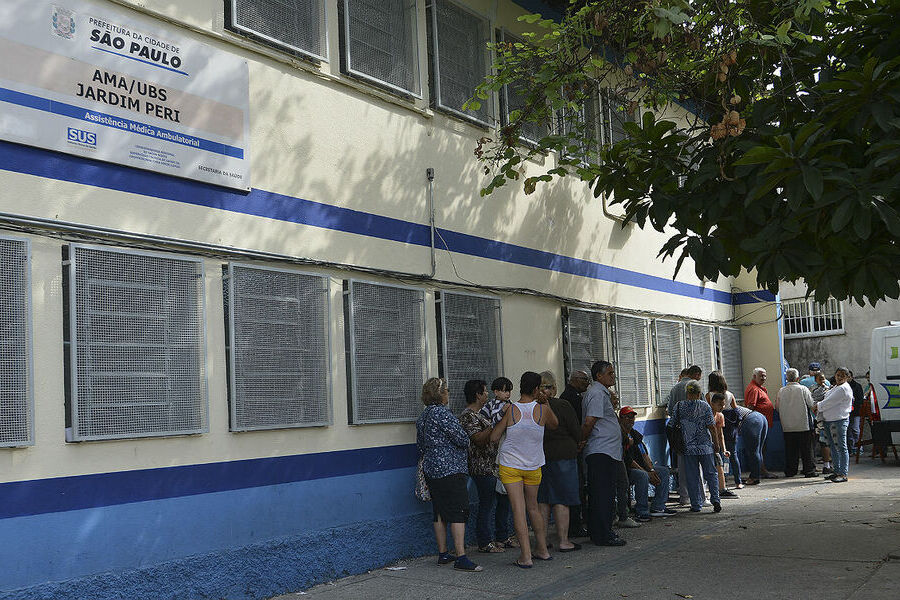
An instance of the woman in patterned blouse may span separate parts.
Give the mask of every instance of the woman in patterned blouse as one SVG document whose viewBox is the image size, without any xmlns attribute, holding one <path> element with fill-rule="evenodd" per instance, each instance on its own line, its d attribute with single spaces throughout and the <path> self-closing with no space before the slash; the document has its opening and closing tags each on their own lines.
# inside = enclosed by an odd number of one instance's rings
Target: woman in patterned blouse
<svg viewBox="0 0 900 600">
<path fill-rule="evenodd" d="M 487 384 L 482 380 L 470 380 L 465 383 L 464 391 L 467 407 L 461 414 L 459 419 L 470 440 L 468 455 L 468 464 L 469 474 L 475 484 L 479 498 L 478 513 L 476 523 L 476 536 L 479 552 L 496 553 L 505 552 L 505 521 L 509 516 L 498 509 L 496 528 L 503 529 L 498 536 L 492 536 L 491 527 L 491 514 L 494 510 L 496 491 L 496 460 L 499 444 L 489 440 L 492 431 L 491 420 L 480 412 L 488 399 Z"/>
<path fill-rule="evenodd" d="M 469 437 L 447 406 L 449 399 L 449 391 L 444 379 L 430 378 L 423 386 L 421 399 L 425 407 L 416 424 L 418 452 L 423 462 L 423 472 L 432 498 L 434 531 L 439 551 L 438 565 L 454 562 L 454 568 L 465 571 L 481 571 L 482 567 L 478 566 L 465 555 L 465 527 L 469 514 L 469 501 L 467 487 Z M 455 549 L 455 555 L 448 553 L 446 527 L 449 522 Z"/>
</svg>

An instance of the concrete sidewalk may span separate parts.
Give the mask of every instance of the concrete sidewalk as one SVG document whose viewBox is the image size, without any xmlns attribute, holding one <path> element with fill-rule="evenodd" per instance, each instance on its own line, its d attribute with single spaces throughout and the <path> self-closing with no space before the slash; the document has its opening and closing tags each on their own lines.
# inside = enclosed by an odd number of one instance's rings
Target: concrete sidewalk
<svg viewBox="0 0 900 600">
<path fill-rule="evenodd" d="M 470 556 L 486 568 L 482 573 L 466 573 L 435 565 L 435 556 L 396 563 L 402 570 L 383 569 L 312 588 L 304 593 L 281 596 L 277 600 L 368 600 L 372 599 L 413 600 L 549 599 L 554 598 L 670 600 L 685 598 L 720 600 L 754 599 L 885 600 L 900 598 L 900 465 L 893 461 L 885 465 L 864 458 L 859 466 L 851 463 L 850 483 L 826 484 L 821 477 L 771 480 L 739 491 L 740 499 L 723 501 L 723 512 L 715 516 L 708 507 L 700 514 L 683 513 L 620 532 L 629 544 L 621 548 L 600 548 L 585 542 L 582 551 L 555 555 L 553 562 L 536 562 L 532 570 L 521 570 L 512 565 L 519 552 L 515 548 L 502 554 L 479 554 L 471 547 Z"/>
</svg>

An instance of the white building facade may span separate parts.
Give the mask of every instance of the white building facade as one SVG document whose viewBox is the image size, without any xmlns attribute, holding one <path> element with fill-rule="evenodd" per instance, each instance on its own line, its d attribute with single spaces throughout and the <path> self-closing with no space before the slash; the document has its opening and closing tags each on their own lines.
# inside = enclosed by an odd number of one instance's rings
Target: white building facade
<svg viewBox="0 0 900 600">
<path fill-rule="evenodd" d="M 8 60 L 0 61 L 0 364 L 0 537 L 11 541 L 0 548 L 0 598 L 262 598 L 433 551 L 430 507 L 414 499 L 415 422 L 426 377 L 447 376 L 457 409 L 464 381 L 552 369 L 560 376 L 602 358 L 617 364 L 621 402 L 636 407 L 655 456 L 665 456 L 662 399 L 688 363 L 722 369 L 739 397 L 754 365 L 780 370 L 778 323 L 750 277 L 705 284 L 655 258 L 666 236 L 619 225 L 578 181 L 556 182 L 527 197 L 514 185 L 480 198 L 486 177 L 472 153 L 477 140 L 494 132 L 515 99 L 494 97 L 475 114 L 460 108 L 492 60 L 483 43 L 526 31 L 517 16 L 546 8 L 535 2 L 425 0 L 199 0 L 177 3 L 158 0 L 9 0 L 0 7 L 0 43 Z M 550 154 L 525 169 L 544 169 L 557 159 Z"/>
</svg>

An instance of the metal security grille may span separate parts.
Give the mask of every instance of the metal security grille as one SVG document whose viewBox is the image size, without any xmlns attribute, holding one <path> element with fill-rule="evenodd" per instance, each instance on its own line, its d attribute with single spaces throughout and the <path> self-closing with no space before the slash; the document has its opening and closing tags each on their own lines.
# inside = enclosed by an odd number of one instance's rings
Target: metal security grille
<svg viewBox="0 0 900 600">
<path fill-rule="evenodd" d="M 202 264 L 199 260 L 123 250 L 71 245 L 69 255 L 69 345 L 73 363 L 71 389 L 73 439 L 84 440 L 200 433 L 208 430 L 205 360 L 205 325 Z"/>
<path fill-rule="evenodd" d="M 325 5 L 324 0 L 231 0 L 231 26 L 240 31 L 263 39 L 276 45 L 321 59 L 325 58 L 327 52 L 326 48 Z"/>
<path fill-rule="evenodd" d="M 476 86 L 481 83 L 489 72 L 490 59 L 487 44 L 491 41 L 489 21 L 448 0 L 435 0 L 429 9 L 431 40 L 431 48 L 434 58 L 435 103 L 439 107 L 476 120 L 487 125 L 491 124 L 492 104 L 490 100 L 483 101 L 478 111 L 462 111 L 462 105 L 474 95 Z"/>
<path fill-rule="evenodd" d="M 33 445 L 33 395 L 31 341 L 30 247 L 27 241 L 0 237 L 0 447 Z"/>
<path fill-rule="evenodd" d="M 714 327 L 710 326 L 693 323 L 690 326 L 691 356 L 690 363 L 701 367 L 704 380 L 710 372 L 716 370 L 715 333 Z"/>
<path fill-rule="evenodd" d="M 608 145 L 613 145 L 627 138 L 628 135 L 625 129 L 624 124 L 628 122 L 636 122 L 636 117 L 634 112 L 629 110 L 625 101 L 609 88 L 605 88 L 600 91 L 600 95 L 602 107 L 602 116 L 603 122 L 602 126 L 604 143 Z"/>
<path fill-rule="evenodd" d="M 739 399 L 743 399 L 744 391 L 744 386 L 741 344 L 741 329 L 719 327 L 719 343 L 722 366 L 721 370 L 727 381 L 729 390 Z"/>
<path fill-rule="evenodd" d="M 230 263 L 226 287 L 226 305 L 229 327 L 229 375 L 232 430 L 250 430 L 322 425 L 330 424 L 328 305 L 328 278 L 316 275 Z"/>
<path fill-rule="evenodd" d="M 567 340 L 568 354 L 567 377 L 570 377 L 573 371 L 580 370 L 590 375 L 591 364 L 599 360 L 611 361 L 609 350 L 607 327 L 607 317 L 605 313 L 587 310 L 569 308 L 565 334 Z"/>
<path fill-rule="evenodd" d="M 527 99 L 524 93 L 521 92 L 511 85 L 504 85 L 501 96 L 502 102 L 502 112 L 504 124 L 508 125 L 512 121 L 510 114 L 516 111 L 520 111 L 525 108 Z M 520 139 L 531 144 L 537 144 L 540 140 L 548 135 L 549 131 L 548 126 L 526 120 L 522 125 L 520 131 Z M 502 40 L 507 43 L 513 44 L 518 43 L 524 43 L 522 39 L 514 36 L 504 31 L 502 34 Z"/>
<path fill-rule="evenodd" d="M 426 348 L 424 318 L 424 294 L 423 290 L 353 280 L 350 284 L 349 314 L 351 337 L 350 349 L 352 422 L 358 424 L 369 423 L 415 421 L 421 411 L 421 389 L 426 377 Z"/>
<path fill-rule="evenodd" d="M 465 382 L 472 379 L 483 379 L 489 386 L 493 379 L 500 375 L 502 362 L 500 307 L 500 300 L 496 298 L 444 292 L 440 303 L 442 331 L 444 369 L 450 390 L 450 406 L 456 412 L 466 407 L 463 389 Z"/>
<path fill-rule="evenodd" d="M 649 319 L 617 314 L 615 318 L 616 365 L 616 389 L 622 406 L 649 406 L 652 401 L 650 378 Z"/>
<path fill-rule="evenodd" d="M 681 370 L 688 366 L 684 338 L 684 323 L 657 319 L 654 323 L 654 339 L 657 391 L 657 403 L 661 403 L 669 391 L 678 381 Z"/>
<path fill-rule="evenodd" d="M 345 31 L 345 59 L 348 72 L 355 75 L 378 82 L 389 87 L 418 96 L 420 91 L 417 44 L 416 0 L 343 0 L 343 8 Z"/>
<path fill-rule="evenodd" d="M 844 333 L 842 303 L 830 297 L 825 303 L 819 303 L 810 298 L 787 299 L 782 302 L 782 309 L 784 317 L 784 338 L 794 338 L 811 337 Z"/>
</svg>

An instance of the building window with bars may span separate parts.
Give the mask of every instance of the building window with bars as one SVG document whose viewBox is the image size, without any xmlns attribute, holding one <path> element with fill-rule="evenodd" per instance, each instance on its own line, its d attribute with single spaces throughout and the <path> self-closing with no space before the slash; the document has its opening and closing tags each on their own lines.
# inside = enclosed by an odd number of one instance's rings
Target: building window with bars
<svg viewBox="0 0 900 600">
<path fill-rule="evenodd" d="M 844 333 L 844 324 L 842 303 L 832 298 L 820 303 L 811 298 L 798 298 L 782 300 L 782 309 L 784 321 L 783 328 L 785 338 L 793 338 L 840 334 Z"/>
<path fill-rule="evenodd" d="M 327 60 L 325 10 L 325 0 L 226 0 L 226 22 L 229 29 L 261 42 L 298 55 L 318 60 Z"/>
<path fill-rule="evenodd" d="M 436 314 L 438 325 L 441 375 L 447 379 L 450 390 L 450 408 L 457 413 L 462 411 L 466 406 L 463 390 L 466 381 L 476 379 L 484 380 L 489 386 L 494 378 L 502 375 L 502 358 L 500 304 L 499 298 L 449 292 L 439 292 L 437 297 L 438 307 Z"/>
<path fill-rule="evenodd" d="M 676 321 L 657 319 L 653 323 L 653 335 L 656 378 L 657 403 L 662 404 L 673 386 L 678 382 L 681 371 L 687 366 L 684 323 Z"/>
<path fill-rule="evenodd" d="M 591 364 L 602 359 L 611 362 L 610 347 L 608 340 L 607 317 L 606 313 L 583 309 L 568 308 L 563 310 L 563 335 L 566 358 L 566 380 L 578 369 L 590 375 Z"/>
<path fill-rule="evenodd" d="M 201 260 L 161 254 L 73 244 L 65 247 L 65 343 L 68 349 L 68 405 L 72 439 L 76 441 L 202 433 L 208 431 L 204 289 L 203 267 Z"/>
<path fill-rule="evenodd" d="M 328 278 L 319 275 L 229 263 L 224 281 L 231 430 L 237 431 L 330 425 L 330 360 L 328 328 Z"/>
<path fill-rule="evenodd" d="M 450 0 L 433 0 L 427 7 L 427 16 L 432 89 L 432 101 L 435 107 L 475 121 L 489 127 L 493 121 L 493 104 L 490 98 L 480 101 L 481 106 L 476 110 L 463 110 L 463 104 L 474 96 L 476 88 L 490 72 L 490 53 L 487 46 L 491 40 L 490 25 L 487 19 Z"/>
<path fill-rule="evenodd" d="M 719 327 L 719 352 L 721 360 L 721 371 L 727 382 L 729 390 L 739 399 L 743 399 L 744 387 L 741 341 L 741 329 L 726 327 Z"/>
<path fill-rule="evenodd" d="M 421 390 L 426 377 L 426 346 L 424 312 L 424 292 L 420 289 L 361 281 L 347 281 L 345 285 L 345 324 L 350 413 L 351 423 L 358 424 L 415 421 L 421 411 Z"/>
<path fill-rule="evenodd" d="M 508 84 L 503 86 L 500 96 L 502 122 L 505 127 L 517 119 L 519 114 L 527 108 L 527 95 L 513 84 Z M 519 138 L 523 143 L 534 145 L 549 134 L 548 126 L 539 122 L 527 121 L 521 121 Z M 506 44 L 525 44 L 524 40 L 502 30 L 498 35 Z"/>
<path fill-rule="evenodd" d="M 0 237 L 0 448 L 33 445 L 33 401 L 31 303 L 30 264 L 30 246 L 27 240 Z"/>
<path fill-rule="evenodd" d="M 602 133 L 603 144 L 610 146 L 628 138 L 628 134 L 625 128 L 625 123 L 636 122 L 636 115 L 629 102 L 608 88 L 602 88 L 599 95 L 600 101 L 600 126 Z"/>
<path fill-rule="evenodd" d="M 342 47 L 342 67 L 347 73 L 404 94 L 421 97 L 418 50 L 417 5 L 416 0 L 340 0 L 343 42 Z"/>
<path fill-rule="evenodd" d="M 717 370 L 717 358 L 715 334 L 715 329 L 713 326 L 696 323 L 691 323 L 688 330 L 690 345 L 690 361 L 691 365 L 699 366 L 702 370 L 703 377 L 707 377 L 710 372 Z"/>
<path fill-rule="evenodd" d="M 616 314 L 614 320 L 615 327 L 614 336 L 616 347 L 616 388 L 621 406 L 649 406 L 652 402 L 652 396 L 650 376 L 650 355 L 649 322 L 647 318 Z"/>
</svg>

